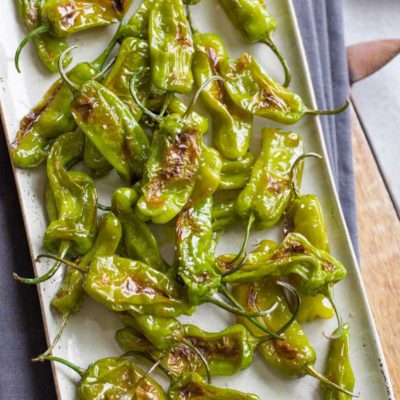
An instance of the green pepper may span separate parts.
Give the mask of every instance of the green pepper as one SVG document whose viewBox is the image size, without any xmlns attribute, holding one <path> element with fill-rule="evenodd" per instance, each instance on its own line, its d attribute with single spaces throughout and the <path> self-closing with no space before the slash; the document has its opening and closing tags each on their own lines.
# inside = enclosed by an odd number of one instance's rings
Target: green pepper
<svg viewBox="0 0 400 400">
<path fill-rule="evenodd" d="M 73 100 L 73 93 L 68 86 L 60 78 L 52 85 L 43 98 L 22 120 L 15 140 L 11 145 L 11 157 L 15 166 L 22 168 L 33 168 L 39 165 L 46 159 L 51 146 L 51 141 L 59 136 L 60 134 L 75 130 L 77 126 L 71 112 L 71 104 Z M 110 43 L 101 55 L 94 61 L 90 63 L 84 62 L 76 65 L 68 74 L 69 79 L 76 84 L 80 85 L 90 79 L 94 78 L 100 71 L 116 43 L 116 38 L 113 38 Z M 66 59 L 68 54 L 63 53 Z"/>
<path fill-rule="evenodd" d="M 237 222 L 240 222 L 241 220 L 236 210 L 236 204 L 238 193 L 239 192 L 231 190 L 233 191 L 228 191 L 218 192 L 214 197 L 212 212 L 212 227 L 213 233 L 218 235 L 224 232 L 226 228 L 227 228 Z"/>
<path fill-rule="evenodd" d="M 186 373 L 177 379 L 169 388 L 168 395 L 171 400 L 259 400 L 259 396 L 252 394 L 244 393 L 237 390 L 224 388 L 224 389 L 206 383 L 200 375 L 195 373 Z"/>
<path fill-rule="evenodd" d="M 218 187 L 219 190 L 226 190 L 243 189 L 248 183 L 254 162 L 254 158 L 253 153 L 249 152 L 242 157 L 236 160 L 223 159 L 222 162 L 221 177 L 221 181 Z"/>
<path fill-rule="evenodd" d="M 349 356 L 349 324 L 345 323 L 335 331 L 331 340 L 330 341 L 330 347 L 327 361 L 326 362 L 325 376 L 330 380 L 350 391 L 354 390 L 355 380 Z M 324 400 L 348 400 L 352 397 L 344 393 L 340 392 L 333 388 L 326 385 L 321 385 L 321 391 Z"/>
<path fill-rule="evenodd" d="M 80 400 L 98 400 L 121 399 L 154 400 L 168 400 L 161 386 L 151 378 L 130 359 L 127 357 L 110 357 L 99 360 L 93 363 L 85 370 L 64 359 L 51 356 L 45 356 L 46 360 L 54 361 L 62 364 L 70 368 L 80 375 L 81 379 L 77 387 L 77 395 Z"/>
<path fill-rule="evenodd" d="M 217 189 L 221 186 L 221 172 L 223 165 L 221 157 L 218 151 L 211 147 L 209 147 L 203 144 L 201 152 L 200 163 L 197 179 L 192 193 L 187 205 L 187 207 L 191 207 L 206 199 L 207 197 L 212 196 Z"/>
<path fill-rule="evenodd" d="M 296 169 L 294 178 L 292 173 L 296 162 L 303 153 L 303 143 L 299 135 L 293 132 L 285 132 L 279 129 L 271 128 L 265 128 L 262 132 L 262 145 L 261 152 L 254 165 L 247 185 L 243 190 L 238 197 L 236 205 L 239 215 L 243 218 L 248 218 L 252 213 L 256 219 L 256 228 L 263 229 L 274 226 L 279 221 L 293 196 L 292 180 L 300 182 L 302 173 L 302 164 Z"/>
<path fill-rule="evenodd" d="M 286 232 L 298 232 L 307 238 L 311 244 L 320 249 L 329 252 L 329 246 L 326 226 L 321 204 L 317 196 L 313 195 L 303 195 L 296 198 L 289 207 L 285 215 L 285 228 Z M 297 318 L 300 322 L 311 321 L 317 318 L 332 318 L 334 315 L 334 311 L 331 305 L 322 293 L 312 297 L 301 294 L 302 304 Z M 291 283 L 297 288 L 300 284 L 296 276 L 290 277 Z"/>
<path fill-rule="evenodd" d="M 234 104 L 221 81 L 216 81 L 211 83 L 207 89 L 202 92 L 202 97 L 206 105 L 212 116 L 213 136 L 213 144 L 221 153 L 225 157 L 231 159 L 236 159 L 243 156 L 247 153 L 250 143 L 253 120 L 252 114 L 244 111 Z M 220 75 L 220 65 L 222 61 L 228 59 L 226 50 L 220 38 L 214 34 L 199 34 L 194 30 L 195 52 L 193 63 L 193 71 L 197 84 L 200 85 L 206 80 L 215 75 Z"/>
<path fill-rule="evenodd" d="M 141 261 L 149 265 L 153 268 L 162 272 L 166 272 L 169 267 L 162 257 L 156 240 L 149 227 L 145 222 L 141 221 L 135 213 L 134 208 L 138 199 L 138 195 L 134 189 L 126 188 L 120 188 L 114 191 L 112 198 L 112 209 L 119 219 L 121 223 L 123 231 L 123 239 L 126 253 L 129 258 Z"/>
<path fill-rule="evenodd" d="M 61 53 L 68 48 L 68 44 L 64 39 L 56 38 L 47 33 L 42 33 L 34 37 L 34 41 L 39 59 L 48 70 L 52 72 L 57 72 L 58 68 L 58 60 Z M 41 25 L 42 15 L 42 10 L 45 0 L 17 0 L 20 16 L 30 33 Z M 67 66 L 71 62 L 71 58 L 66 58 L 64 61 L 64 66 Z"/>
<path fill-rule="evenodd" d="M 71 106 L 71 111 L 76 123 L 103 156 L 117 171 L 125 182 L 129 182 L 142 176 L 144 165 L 148 157 L 149 149 L 149 142 L 146 135 L 125 104 L 111 91 L 96 81 L 89 80 L 80 87 L 72 84 L 77 94 Z"/>
<path fill-rule="evenodd" d="M 307 295 L 315 295 L 319 293 L 325 294 L 328 286 L 337 282 L 345 278 L 346 274 L 346 269 L 340 262 L 336 260 L 328 253 L 313 246 L 305 237 L 298 233 L 289 233 L 285 238 L 283 242 L 271 250 L 263 252 L 254 252 L 249 254 L 245 262 L 239 270 L 227 275 L 223 278 L 223 282 L 232 284 L 239 283 L 250 283 L 255 282 L 267 276 L 277 276 L 295 274 L 301 278 L 301 284 L 300 288 L 303 293 Z"/>
<path fill-rule="evenodd" d="M 294 124 L 298 122 L 306 115 L 331 115 L 339 113 L 345 110 L 349 104 L 347 100 L 342 107 L 335 110 L 312 110 L 306 106 L 301 98 L 296 94 L 291 92 L 268 76 L 252 55 L 245 53 L 238 59 L 233 61 L 229 60 L 222 60 L 220 68 L 220 74 L 224 79 L 224 85 L 232 100 L 236 105 L 249 113 L 275 121 L 284 124 Z"/>
<path fill-rule="evenodd" d="M 265 0 L 218 0 L 235 27 L 242 32 L 245 37 L 252 42 L 261 42 L 266 44 L 273 51 L 280 61 L 285 73 L 285 81 L 283 85 L 285 87 L 289 86 L 291 79 L 291 74 L 289 68 L 285 59 L 272 40 L 272 36 L 277 27 L 276 19 L 266 10 Z"/>
<path fill-rule="evenodd" d="M 83 157 L 83 161 L 85 165 L 89 168 L 91 172 L 91 176 L 96 177 L 94 178 L 99 178 L 108 174 L 112 169 L 112 167 L 104 157 L 97 149 L 89 139 L 87 138 L 85 142 Z"/>
<path fill-rule="evenodd" d="M 149 41 L 151 58 L 152 76 L 153 83 L 157 88 L 170 92 L 186 93 L 191 91 L 193 86 L 192 61 L 194 51 L 193 44 L 182 0 L 159 0 L 154 3 L 150 13 L 149 34 Z"/>
</svg>

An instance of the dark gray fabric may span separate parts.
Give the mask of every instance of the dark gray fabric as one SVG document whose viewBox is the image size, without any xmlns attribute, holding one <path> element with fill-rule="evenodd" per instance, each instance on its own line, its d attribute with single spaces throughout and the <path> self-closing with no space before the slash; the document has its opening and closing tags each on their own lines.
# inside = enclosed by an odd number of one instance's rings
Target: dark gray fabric
<svg viewBox="0 0 400 400">
<path fill-rule="evenodd" d="M 30 358 L 40 353 L 46 347 L 36 288 L 24 286 L 13 281 L 12 276 L 13 271 L 29 276 L 33 273 L 15 187 L 3 135 L 0 135 L 0 169 L 1 173 L 0 200 L 0 255 L 1 265 L 0 296 L 0 400 L 47 400 L 56 398 L 49 364 L 30 364 Z M 319 106 L 323 108 L 331 108 L 340 104 L 348 97 L 348 82 L 343 38 L 340 1 L 306 0 L 294 0 L 308 57 Z M 354 242 L 356 244 L 356 232 L 350 127 L 349 113 L 333 118 L 323 118 L 323 124 L 332 165 L 338 185 L 341 201 Z"/>
</svg>

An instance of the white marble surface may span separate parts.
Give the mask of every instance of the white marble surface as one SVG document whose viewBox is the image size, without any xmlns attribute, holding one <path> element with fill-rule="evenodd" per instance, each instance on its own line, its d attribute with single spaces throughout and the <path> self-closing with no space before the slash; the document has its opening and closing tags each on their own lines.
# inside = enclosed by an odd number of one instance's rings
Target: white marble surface
<svg viewBox="0 0 400 400">
<path fill-rule="evenodd" d="M 356 83 L 353 88 L 353 96 L 366 127 L 372 144 L 385 176 L 397 203 L 397 208 L 400 209 L 400 96 L 400 56 L 399 56 L 380 71 L 364 81 Z M 344 12 L 345 36 L 347 45 L 370 40 L 394 38 L 400 38 L 400 0 L 395 0 L 343 0 Z"/>
</svg>

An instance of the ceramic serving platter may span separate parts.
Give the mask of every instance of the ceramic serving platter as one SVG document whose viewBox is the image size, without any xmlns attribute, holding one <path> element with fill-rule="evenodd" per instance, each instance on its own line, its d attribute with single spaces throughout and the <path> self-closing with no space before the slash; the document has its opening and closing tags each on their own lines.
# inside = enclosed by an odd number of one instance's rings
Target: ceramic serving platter
<svg viewBox="0 0 400 400">
<path fill-rule="evenodd" d="M 320 122 L 318 118 L 306 117 L 302 122 L 290 128 L 302 134 L 306 150 L 319 153 L 325 157 L 323 161 L 311 159 L 306 161 L 302 193 L 315 193 L 321 200 L 327 221 L 332 254 L 347 266 L 348 274 L 346 280 L 338 284 L 335 292 L 338 306 L 343 316 L 351 325 L 351 357 L 356 377 L 356 392 L 361 392 L 362 400 L 375 400 L 394 399 L 381 348 L 367 300 L 349 235 L 344 221 L 327 156 Z M 13 64 L 13 57 L 16 47 L 26 32 L 19 22 L 15 2 L 11 0 L 2 0 L 0 9 L 0 96 L 4 129 L 8 143 L 14 139 L 20 120 L 41 97 L 56 77 L 46 72 L 37 61 L 33 47 L 28 45 L 22 56 L 22 74 L 17 73 Z M 88 298 L 83 309 L 79 314 L 72 317 L 54 354 L 66 358 L 83 367 L 100 358 L 122 354 L 114 339 L 114 332 L 123 325 L 116 316 Z M 262 400 L 292 399 L 301 400 L 319 399 L 319 385 L 312 377 L 291 380 L 284 378 L 273 371 L 256 356 L 253 366 L 232 377 L 214 379 L 217 385 L 234 388 L 258 394 Z M 270 10 L 278 20 L 279 28 L 275 37 L 278 45 L 286 56 L 292 69 L 293 77 L 291 88 L 302 96 L 310 107 L 316 106 L 304 51 L 291 0 L 268 1 Z M 215 0 L 204 0 L 192 8 L 195 25 L 203 32 L 216 32 L 223 38 L 231 57 L 237 57 L 245 50 L 255 56 L 272 76 L 282 81 L 281 69 L 275 57 L 264 45 L 247 43 L 232 26 Z M 46 225 L 43 203 L 43 196 L 46 179 L 44 166 L 30 171 L 14 170 L 32 258 L 43 251 L 42 238 Z M 115 26 L 104 29 L 83 33 L 70 40 L 70 44 L 77 44 L 78 48 L 74 53 L 74 62 L 94 59 L 101 51 L 114 32 Z M 53 339 L 60 322 L 59 317 L 50 308 L 50 301 L 62 279 L 62 270 L 52 280 L 41 285 L 39 291 L 45 331 L 49 342 Z M 185 317 L 184 321 L 192 321 L 208 331 L 217 331 L 234 322 L 233 317 L 211 305 L 204 305 L 190 318 Z M 318 354 L 317 369 L 323 371 L 329 341 L 323 336 L 323 332 L 331 332 L 335 325 L 335 320 L 304 324 L 304 328 Z M 54 378 L 59 400 L 75 399 L 75 384 L 80 378 L 62 366 L 53 366 Z M 242 240 L 243 228 L 237 227 L 226 233 L 218 247 L 218 253 L 236 252 Z M 97 182 L 100 200 L 105 204 L 109 204 L 113 189 L 123 184 L 114 173 Z M 173 244 L 169 239 L 174 236 L 174 225 L 156 227 L 164 256 L 170 260 L 173 256 Z M 269 121 L 257 118 L 254 127 L 252 149 L 256 154 L 259 150 L 261 129 L 266 126 L 277 126 Z M 273 229 L 252 234 L 249 247 L 261 239 L 267 238 L 281 240 L 282 226 Z M 50 265 L 45 263 L 33 264 L 32 274 L 42 274 Z M 134 2 L 132 13 L 139 2 Z M 206 113 L 200 104 L 199 111 Z"/>
</svg>

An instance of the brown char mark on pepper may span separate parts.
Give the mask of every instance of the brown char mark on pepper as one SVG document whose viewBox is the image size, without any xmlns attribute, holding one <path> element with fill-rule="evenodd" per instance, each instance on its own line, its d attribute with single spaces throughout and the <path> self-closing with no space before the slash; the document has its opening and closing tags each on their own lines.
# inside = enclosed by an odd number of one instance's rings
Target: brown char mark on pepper
<svg viewBox="0 0 400 400">
<path fill-rule="evenodd" d="M 204 390 L 201 386 L 194 382 L 191 382 L 182 388 L 180 390 L 179 398 L 183 400 L 186 399 L 197 398 L 195 397 L 205 396 L 206 394 Z"/>
<path fill-rule="evenodd" d="M 143 294 L 155 296 L 160 296 L 168 298 L 172 298 L 168 294 L 141 281 L 136 276 L 132 277 L 133 276 L 128 276 L 122 284 L 124 290 L 126 294 L 131 295 Z"/>
<path fill-rule="evenodd" d="M 34 107 L 26 116 L 24 116 L 21 122 L 17 137 L 12 144 L 15 149 L 23 139 L 29 132 L 29 131 L 38 120 L 43 112 L 47 109 L 62 88 L 63 84 L 64 83 L 60 82 L 52 88 L 52 92 L 50 96 L 45 99 L 44 101 L 40 102 L 38 106 Z"/>
<path fill-rule="evenodd" d="M 92 115 L 98 104 L 98 101 L 96 97 L 90 93 L 86 94 L 88 95 L 78 97 L 74 102 L 73 107 L 74 110 L 75 108 L 75 112 L 79 114 L 82 120 L 86 123 L 90 123 Z"/>
<path fill-rule="evenodd" d="M 271 260 L 276 260 L 291 256 L 294 254 L 306 254 L 308 253 L 307 249 L 303 244 L 299 243 L 293 243 L 286 248 L 282 249 L 273 255 L 270 259 Z"/>
<path fill-rule="evenodd" d="M 177 24 L 177 28 L 176 33 L 175 40 L 180 47 L 184 48 L 188 48 L 193 47 L 193 42 L 191 38 L 188 34 L 188 30 L 186 26 L 181 22 Z"/>
<path fill-rule="evenodd" d="M 76 6 L 74 2 L 73 1 L 69 1 L 61 4 L 58 7 L 58 14 L 61 16 L 60 21 L 63 26 L 67 29 L 75 24 L 76 16 L 77 18 L 76 10 Z"/>
<path fill-rule="evenodd" d="M 218 358 L 221 356 L 225 358 L 236 358 L 240 356 L 242 349 L 236 338 L 226 337 L 222 337 L 212 340 L 205 341 L 201 338 L 193 336 L 188 336 L 187 338 L 207 359 Z"/>
<path fill-rule="evenodd" d="M 126 1 L 124 0 L 111 0 L 112 8 L 118 13 L 122 14 L 125 12 L 126 6 Z"/>
</svg>

